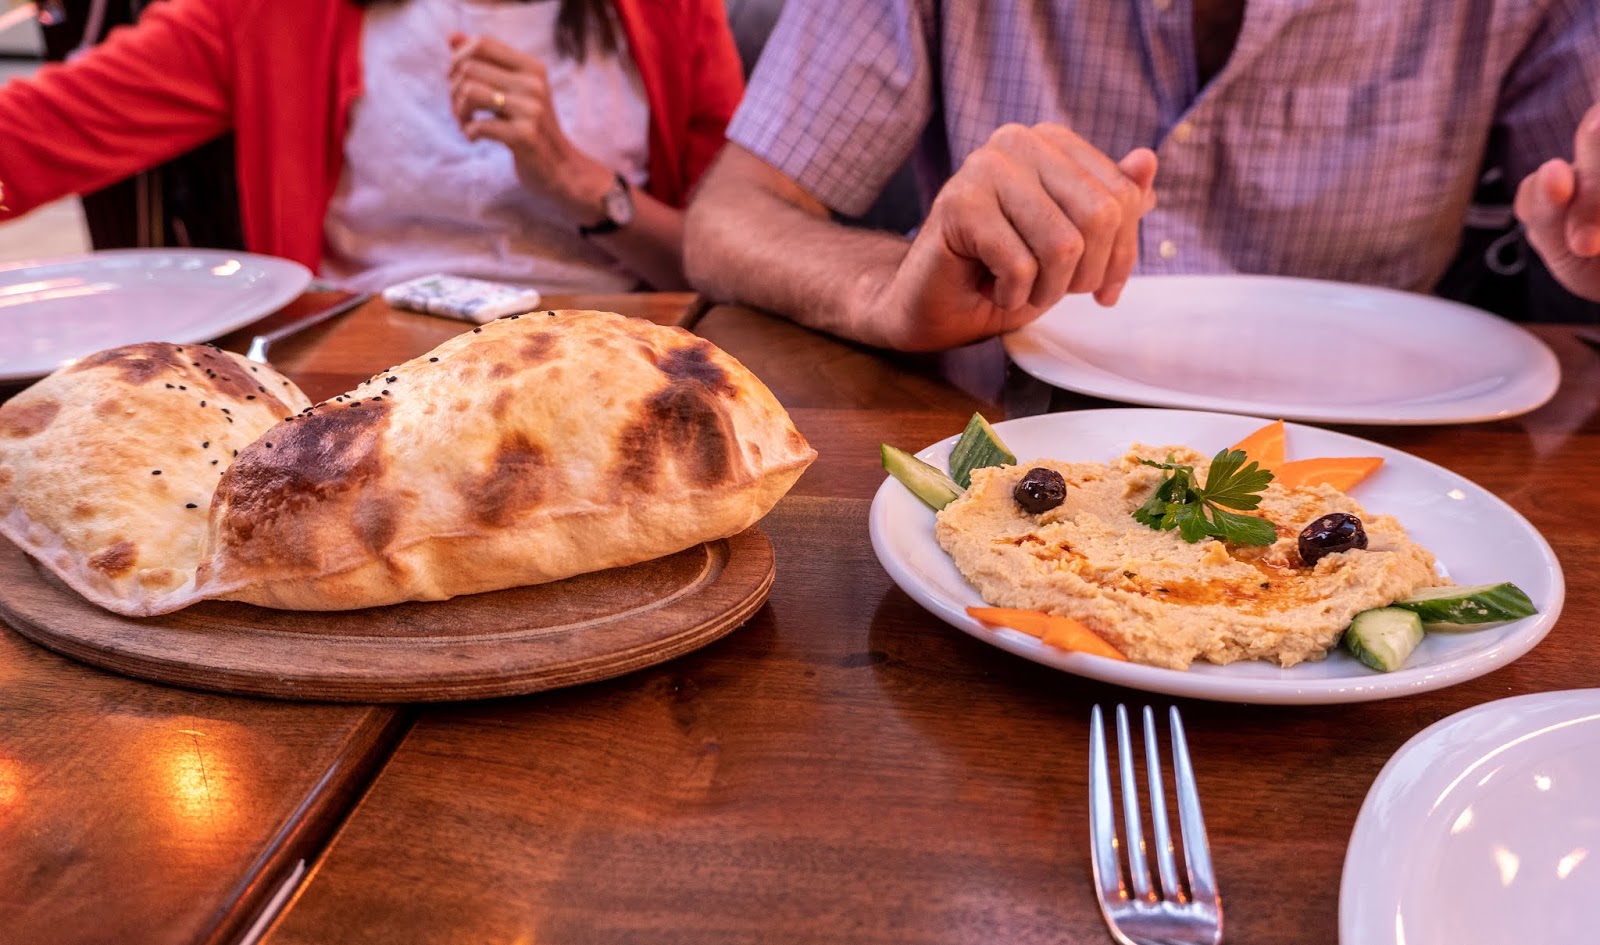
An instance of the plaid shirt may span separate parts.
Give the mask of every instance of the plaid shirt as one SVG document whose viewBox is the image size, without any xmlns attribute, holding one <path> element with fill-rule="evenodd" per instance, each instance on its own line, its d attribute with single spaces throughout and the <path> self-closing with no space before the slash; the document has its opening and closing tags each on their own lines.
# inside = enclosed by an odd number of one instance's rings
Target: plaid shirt
<svg viewBox="0 0 1600 945">
<path fill-rule="evenodd" d="M 1476 183 L 1485 167 L 1499 166 L 1513 183 L 1551 156 L 1570 156 L 1577 120 L 1600 96 L 1600 0 L 1250 0 L 1232 58 L 1210 84 L 1198 88 L 1190 0 L 789 0 L 727 134 L 839 213 L 860 214 L 907 157 L 914 157 L 925 200 L 1001 123 L 1063 122 L 1113 158 L 1143 144 L 1159 154 L 1158 207 L 1142 222 L 1140 273 L 1249 272 L 1301 275 L 1426 291 L 1437 282 L 1457 250 Z"/>
</svg>

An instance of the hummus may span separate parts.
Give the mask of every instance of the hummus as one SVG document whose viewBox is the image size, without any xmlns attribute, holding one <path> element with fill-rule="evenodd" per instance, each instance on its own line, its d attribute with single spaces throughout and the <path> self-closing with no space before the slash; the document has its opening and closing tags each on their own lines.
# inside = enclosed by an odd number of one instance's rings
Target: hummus
<svg viewBox="0 0 1600 945">
<path fill-rule="evenodd" d="M 937 514 L 936 537 L 966 578 L 990 605 L 1046 611 L 1075 618 L 1107 639 L 1132 661 L 1181 670 L 1197 659 L 1220 664 L 1253 659 L 1272 660 L 1285 667 L 1325 657 L 1357 613 L 1402 599 L 1422 588 L 1447 583 L 1435 573 L 1433 554 L 1410 540 L 1394 517 L 1368 514 L 1357 502 L 1331 486 L 1287 489 L 1274 482 L 1266 488 L 1257 512 L 1275 524 L 1279 540 L 1267 547 L 1232 546 L 1208 537 L 1190 545 L 1175 531 L 1156 531 L 1131 517 L 1168 473 L 1139 463 L 1140 458 L 1193 465 L 1203 483 L 1210 460 L 1186 447 L 1135 446 L 1112 464 L 1045 461 L 973 471 L 971 489 Z M 1329 554 L 1309 568 L 1302 565 L 1296 544 L 1300 529 L 1329 512 L 1347 512 L 1362 519 L 1369 548 Z M 1025 512 L 1012 497 L 1014 487 L 1029 467 L 1054 468 L 1068 485 L 1063 505 L 1038 515 Z"/>
</svg>

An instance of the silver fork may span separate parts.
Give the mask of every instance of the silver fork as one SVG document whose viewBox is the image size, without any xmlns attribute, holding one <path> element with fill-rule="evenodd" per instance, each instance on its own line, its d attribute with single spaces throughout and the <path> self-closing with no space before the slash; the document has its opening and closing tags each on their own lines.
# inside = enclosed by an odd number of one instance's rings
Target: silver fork
<svg viewBox="0 0 1600 945">
<path fill-rule="evenodd" d="M 1100 908 L 1113 938 L 1123 945 L 1217 945 L 1221 942 L 1222 911 L 1184 730 L 1177 707 L 1170 708 L 1171 742 L 1186 883 L 1180 882 L 1168 820 L 1154 715 L 1148 705 L 1143 709 L 1144 742 L 1157 877 L 1150 874 L 1126 708 L 1116 707 L 1117 737 L 1124 833 L 1119 837 L 1115 826 L 1103 714 L 1097 704 L 1091 715 L 1090 778 L 1090 828 L 1093 871 Z M 1126 874 L 1119 850 L 1126 849 Z"/>
</svg>

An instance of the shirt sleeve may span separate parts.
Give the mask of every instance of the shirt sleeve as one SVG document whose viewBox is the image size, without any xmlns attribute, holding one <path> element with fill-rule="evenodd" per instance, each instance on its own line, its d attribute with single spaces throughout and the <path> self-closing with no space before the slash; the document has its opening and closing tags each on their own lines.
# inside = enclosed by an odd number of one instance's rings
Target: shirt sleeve
<svg viewBox="0 0 1600 945">
<path fill-rule="evenodd" d="M 1502 86 L 1496 121 L 1503 133 L 1504 151 L 1500 158 L 1507 180 L 1513 188 L 1539 165 L 1553 157 L 1572 158 L 1575 129 L 1586 110 L 1600 100 L 1600 3 L 1595 0 L 1555 0 L 1524 50 L 1519 54 Z"/>
<path fill-rule="evenodd" d="M 934 79 L 929 56 L 931 13 L 924 0 L 787 0 L 754 72 L 746 95 L 729 128 L 728 137 L 774 167 L 835 212 L 861 215 L 913 150 L 932 113 Z"/>
<path fill-rule="evenodd" d="M 214 0 L 171 0 L 150 5 L 136 26 L 115 28 L 104 42 L 70 63 L 45 65 L 35 77 L 14 79 L 0 88 L 0 184 L 6 189 L 1 219 L 69 194 L 94 191 L 184 152 L 226 131 L 231 123 L 231 82 L 228 67 L 229 44 L 224 20 L 232 5 Z"/>
<path fill-rule="evenodd" d="M 744 85 L 741 63 L 727 19 L 723 0 L 700 0 L 696 16 L 694 66 L 691 79 L 695 83 L 694 99 L 690 108 L 685 159 L 686 193 L 696 184 L 724 144 L 727 125 L 741 99 Z"/>
</svg>

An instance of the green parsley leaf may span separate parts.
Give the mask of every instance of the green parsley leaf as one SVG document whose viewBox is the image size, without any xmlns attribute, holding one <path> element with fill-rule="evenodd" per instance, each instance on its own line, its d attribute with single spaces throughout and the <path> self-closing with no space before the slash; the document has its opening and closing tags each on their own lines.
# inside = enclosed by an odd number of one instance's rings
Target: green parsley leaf
<svg viewBox="0 0 1600 945">
<path fill-rule="evenodd" d="M 1238 514 L 1225 509 L 1248 511 L 1258 508 L 1262 492 L 1273 478 L 1272 472 L 1262 469 L 1242 451 L 1224 449 L 1213 458 L 1204 486 L 1196 486 L 1193 466 L 1175 463 L 1170 455 L 1167 463 L 1139 460 L 1144 465 L 1167 470 L 1172 474 L 1159 484 L 1148 500 L 1132 513 L 1136 521 L 1157 530 L 1178 529 L 1185 542 L 1194 543 L 1208 537 L 1239 545 L 1271 545 L 1277 538 L 1273 523 L 1259 517 Z"/>
</svg>

